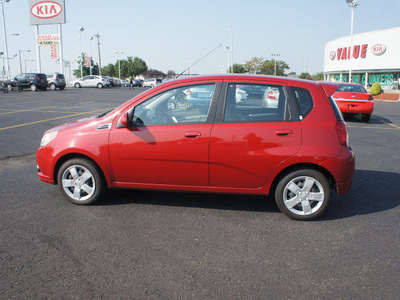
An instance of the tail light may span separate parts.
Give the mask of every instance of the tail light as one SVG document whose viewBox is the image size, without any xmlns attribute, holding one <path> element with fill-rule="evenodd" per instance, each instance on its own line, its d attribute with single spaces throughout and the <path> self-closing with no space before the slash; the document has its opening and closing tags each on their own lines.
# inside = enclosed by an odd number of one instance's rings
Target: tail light
<svg viewBox="0 0 400 300">
<path fill-rule="evenodd" d="M 338 137 L 341 144 L 347 147 L 349 146 L 348 137 L 348 132 L 346 123 L 343 121 L 338 121 L 335 126 Z"/>
<path fill-rule="evenodd" d="M 189 95 L 193 95 L 192 94 L 191 90 L 187 90 L 187 94 Z"/>
<path fill-rule="evenodd" d="M 368 100 L 373 101 L 374 100 L 372 96 L 370 94 L 368 97 Z"/>
<path fill-rule="evenodd" d="M 36 79 L 38 80 L 36 81 L 40 81 L 40 77 L 38 75 Z"/>
<path fill-rule="evenodd" d="M 267 95 L 268 99 L 275 100 L 276 100 L 276 98 L 273 92 L 274 91 L 270 91 Z"/>
<path fill-rule="evenodd" d="M 57 82 L 59 79 L 58 74 L 56 77 Z"/>
<path fill-rule="evenodd" d="M 104 77 L 103 79 L 102 77 L 102 81 L 105 81 Z"/>
</svg>

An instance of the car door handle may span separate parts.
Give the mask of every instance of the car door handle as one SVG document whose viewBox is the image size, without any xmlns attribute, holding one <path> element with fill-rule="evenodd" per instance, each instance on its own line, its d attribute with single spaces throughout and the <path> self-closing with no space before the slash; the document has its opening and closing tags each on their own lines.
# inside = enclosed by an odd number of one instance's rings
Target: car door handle
<svg viewBox="0 0 400 300">
<path fill-rule="evenodd" d="M 293 133 L 293 131 L 288 129 L 280 129 L 282 130 L 277 130 L 276 133 L 276 135 L 283 136 L 289 135 Z"/>
<path fill-rule="evenodd" d="M 196 131 L 190 131 L 185 133 L 185 137 L 189 138 L 193 138 L 197 137 L 201 135 L 201 133 Z"/>
</svg>

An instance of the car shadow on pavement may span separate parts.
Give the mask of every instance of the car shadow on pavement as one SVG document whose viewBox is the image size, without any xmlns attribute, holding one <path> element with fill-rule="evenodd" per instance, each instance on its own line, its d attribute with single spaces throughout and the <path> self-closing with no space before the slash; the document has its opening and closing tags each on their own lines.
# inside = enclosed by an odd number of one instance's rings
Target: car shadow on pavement
<svg viewBox="0 0 400 300">
<path fill-rule="evenodd" d="M 377 116 L 373 114 L 371 115 L 371 119 L 367 122 L 362 121 L 360 116 L 359 115 L 355 115 L 349 114 L 344 116 L 344 121 L 345 119 L 346 123 L 354 123 L 358 124 L 360 123 L 373 125 L 386 124 L 393 124 L 393 122 L 391 120 L 381 116 Z"/>
<path fill-rule="evenodd" d="M 97 205 L 125 205 L 131 203 L 138 204 L 170 206 L 191 207 L 222 210 L 251 211 L 260 212 L 264 211 L 269 212 L 279 212 L 274 200 L 264 196 L 244 195 L 220 194 L 185 192 L 157 191 L 141 190 L 123 190 L 109 190 L 107 194 Z"/>
<path fill-rule="evenodd" d="M 359 215 L 366 215 L 389 210 L 398 207 L 400 204 L 400 173 L 396 173 L 365 170 L 356 170 L 353 181 L 352 187 L 348 193 L 339 197 L 334 196 L 327 211 L 320 220 L 348 218 Z"/>
<path fill-rule="evenodd" d="M 97 204 L 98 206 L 137 204 L 169 206 L 190 207 L 209 209 L 275 213 L 279 212 L 274 200 L 269 197 L 249 195 L 216 194 L 202 193 L 160 191 L 133 190 L 110 190 L 101 202 Z M 392 209 L 400 205 L 400 174 L 396 173 L 362 170 L 356 170 L 351 190 L 346 194 L 338 197 L 333 193 L 328 209 L 322 217 L 316 221 L 322 221 L 347 218 L 359 215 L 365 215 L 375 213 Z"/>
</svg>

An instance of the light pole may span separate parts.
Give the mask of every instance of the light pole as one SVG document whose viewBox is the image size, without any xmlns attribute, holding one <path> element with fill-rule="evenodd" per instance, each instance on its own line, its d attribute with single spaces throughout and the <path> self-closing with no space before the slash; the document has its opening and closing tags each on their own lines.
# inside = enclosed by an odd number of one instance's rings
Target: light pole
<svg viewBox="0 0 400 300">
<path fill-rule="evenodd" d="M 83 66 L 82 51 L 82 33 L 85 29 L 82 27 L 79 28 L 80 40 L 80 48 L 81 64 L 80 68 L 81 70 L 81 79 L 83 76 Z"/>
<path fill-rule="evenodd" d="M 20 73 L 23 73 L 22 68 L 21 51 L 22 52 L 31 52 L 31 50 L 19 50 L 19 55 L 20 69 Z"/>
<path fill-rule="evenodd" d="M 95 36 L 97 39 L 98 50 L 99 62 L 99 76 L 101 76 L 101 59 L 100 48 L 100 44 L 99 40 L 100 36 L 101 35 L 97 34 Z"/>
<path fill-rule="evenodd" d="M 274 59 L 274 75 L 276 76 L 277 67 L 276 64 L 276 58 L 272 58 Z M 272 57 L 278 57 L 281 55 L 279 54 L 272 54 L 271 53 Z"/>
<path fill-rule="evenodd" d="M 25 64 L 25 73 L 27 73 L 27 61 L 33 62 L 35 60 L 28 60 L 26 59 L 24 60 Z"/>
<path fill-rule="evenodd" d="M 230 57 L 229 53 L 230 51 L 230 47 L 226 46 L 225 45 L 225 49 L 227 50 L 227 60 L 228 58 L 227 63 L 228 61 L 227 67 L 228 65 L 227 73 L 231 73 L 229 68 L 231 67 L 229 67 L 230 63 Z M 232 72 L 233 74 L 233 69 Z"/>
<path fill-rule="evenodd" d="M 7 40 L 6 27 L 4 9 L 4 3 L 7 3 L 11 0 L 2 0 L 0 2 L 2 10 L 3 28 L 4 47 L 6 57 L 8 58 L 8 47 Z M 7 79 L 10 79 L 10 67 L 8 59 L 7 58 L 6 64 L 7 62 Z"/>
<path fill-rule="evenodd" d="M 121 79 L 121 75 L 120 64 L 120 57 L 119 55 L 125 53 L 122 51 L 114 51 L 114 53 L 118 55 L 118 62 L 119 75 L 119 79 Z"/>
<path fill-rule="evenodd" d="M 90 59 L 89 57 L 90 65 L 90 75 L 93 75 L 92 59 L 91 46 L 91 42 L 94 38 L 92 35 L 89 39 L 89 51 Z"/>
<path fill-rule="evenodd" d="M 353 82 L 352 81 L 352 65 L 353 47 L 353 30 L 354 12 L 354 8 L 358 6 L 358 1 L 356 0 L 346 0 L 346 2 L 351 9 L 351 45 L 349 61 L 350 59 L 349 77 L 349 83 Z"/>
</svg>

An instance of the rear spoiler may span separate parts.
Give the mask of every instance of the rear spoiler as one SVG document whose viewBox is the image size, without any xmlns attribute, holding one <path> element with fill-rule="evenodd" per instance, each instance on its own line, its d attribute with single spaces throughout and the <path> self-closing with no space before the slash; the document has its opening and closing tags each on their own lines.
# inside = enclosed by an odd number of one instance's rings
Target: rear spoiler
<svg viewBox="0 0 400 300">
<path fill-rule="evenodd" d="M 324 91 L 327 96 L 328 97 L 332 96 L 332 95 L 337 89 L 339 85 L 338 83 L 330 82 L 318 82 L 318 84 L 322 87 Z"/>
</svg>

